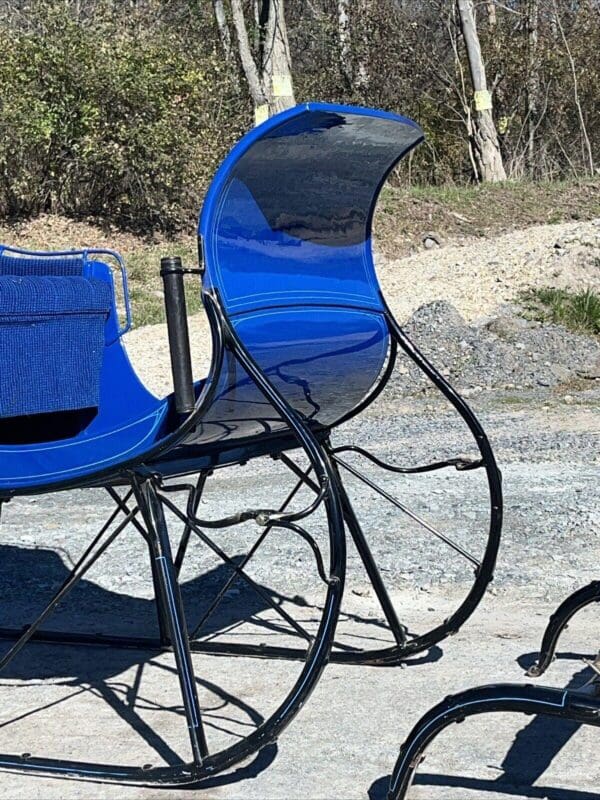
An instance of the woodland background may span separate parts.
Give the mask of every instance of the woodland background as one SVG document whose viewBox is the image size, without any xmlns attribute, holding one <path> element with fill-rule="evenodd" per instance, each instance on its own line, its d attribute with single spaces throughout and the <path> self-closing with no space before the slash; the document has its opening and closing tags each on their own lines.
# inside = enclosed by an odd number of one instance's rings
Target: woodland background
<svg viewBox="0 0 600 800">
<path fill-rule="evenodd" d="M 400 112 L 419 121 L 428 138 L 393 178 L 407 185 L 455 186 L 497 180 L 536 182 L 595 179 L 600 161 L 600 2 L 593 0 L 289 0 L 79 0 L 0 0 L 0 215 L 8 220 L 47 213 L 101 219 L 140 233 L 187 231 L 195 219 L 207 183 L 230 146 L 259 119 L 284 107 L 311 99 L 362 104 Z"/>
</svg>

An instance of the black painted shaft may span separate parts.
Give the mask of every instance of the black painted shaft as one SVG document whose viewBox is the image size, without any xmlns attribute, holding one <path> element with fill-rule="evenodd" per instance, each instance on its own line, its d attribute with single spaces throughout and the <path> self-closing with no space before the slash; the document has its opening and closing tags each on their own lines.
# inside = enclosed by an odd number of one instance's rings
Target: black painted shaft
<svg viewBox="0 0 600 800">
<path fill-rule="evenodd" d="M 181 415 L 188 415 L 193 411 L 195 404 L 195 398 L 185 297 L 184 274 L 181 258 L 177 257 L 163 257 L 161 261 L 160 274 L 163 280 L 166 314 L 176 410 Z"/>
</svg>

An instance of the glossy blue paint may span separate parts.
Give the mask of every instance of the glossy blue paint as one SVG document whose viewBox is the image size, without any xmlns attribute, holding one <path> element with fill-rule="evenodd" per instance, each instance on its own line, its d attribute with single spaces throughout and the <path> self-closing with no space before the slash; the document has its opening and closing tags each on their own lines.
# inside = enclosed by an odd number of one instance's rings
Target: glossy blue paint
<svg viewBox="0 0 600 800">
<path fill-rule="evenodd" d="M 373 261 L 371 231 L 374 208 L 381 187 L 392 167 L 424 137 L 420 128 L 409 119 L 389 113 L 353 107 L 310 103 L 279 114 L 245 136 L 219 168 L 206 196 L 199 223 L 205 263 L 204 287 L 218 292 L 222 304 L 244 344 L 295 409 L 308 418 L 328 427 L 352 411 L 376 382 L 384 365 L 389 344 L 381 297 Z M 218 396 L 228 403 L 226 415 L 218 404 L 210 410 L 211 430 L 203 429 L 196 441 L 206 441 L 208 436 L 252 436 L 262 429 L 277 430 L 281 425 L 269 418 L 269 410 L 235 365 L 231 365 L 233 377 Z M 232 428 L 230 414 L 236 418 Z"/>
<path fill-rule="evenodd" d="M 231 315 L 271 305 L 337 304 L 382 310 L 371 247 L 371 227 L 375 203 L 381 187 L 391 168 L 424 137 L 420 128 L 406 118 L 373 110 L 309 103 L 275 116 L 245 136 L 219 168 L 206 196 L 199 223 L 199 233 L 203 238 L 206 269 L 204 281 L 206 288 L 217 287 L 227 312 Z"/>
<path fill-rule="evenodd" d="M 293 407 L 312 423 L 328 428 L 355 408 L 376 383 L 388 354 L 389 336 L 371 251 L 371 227 L 376 198 L 390 170 L 423 136 L 419 126 L 402 116 L 368 109 L 311 103 L 279 114 L 245 135 L 219 168 L 206 196 L 199 224 L 204 250 L 204 288 L 219 295 L 220 304 L 246 347 Z M 114 302 L 106 328 L 106 344 L 102 367 L 100 403 L 97 414 L 73 434 L 58 440 L 49 429 L 45 440 L 11 445 L 0 435 L 0 493 L 20 492 L 63 483 L 89 483 L 93 477 L 124 466 L 145 463 L 155 471 L 189 473 L 209 463 L 225 463 L 262 452 L 277 452 L 289 444 L 284 425 L 228 351 L 211 394 L 203 382 L 197 383 L 197 423 L 191 430 L 178 432 L 172 397 L 157 399 L 137 379 L 121 342 Z M 109 266 L 86 256 L 85 269 L 113 285 Z"/>
<path fill-rule="evenodd" d="M 121 332 L 114 296 L 113 272 L 107 264 L 90 258 L 80 262 L 81 274 L 107 282 L 111 288 L 113 300 L 109 317 L 105 325 L 105 345 L 100 378 L 100 400 L 97 412 L 94 416 L 82 415 L 80 424 L 76 415 L 54 415 L 45 417 L 48 421 L 44 434 L 35 441 L 14 442 L 15 420 L 4 420 L 0 435 L 0 492 L 18 491 L 43 485 L 76 479 L 127 461 L 133 455 L 149 451 L 155 442 L 166 435 L 169 399 L 159 400 L 146 389 L 138 378 L 129 361 L 120 337 Z M 66 418 L 72 421 L 74 430 L 65 438 L 56 438 L 63 435 L 60 427 Z M 27 269 L 27 250 L 16 253 L 13 249 L 15 261 L 19 260 L 21 269 Z M 47 272 L 52 273 L 53 254 L 36 253 L 40 260 L 47 259 Z M 30 417 L 21 422 L 24 433 L 35 418 Z M 56 258 L 57 263 L 64 254 L 59 253 Z M 11 269 L 5 265 L 4 271 Z"/>
<path fill-rule="evenodd" d="M 382 316 L 360 310 L 306 306 L 287 309 L 263 309 L 235 320 L 234 325 L 243 342 L 252 342 L 252 353 L 266 375 L 281 388 L 289 402 L 310 421 L 315 420 L 323 426 L 330 426 L 339 418 L 340 410 L 356 406 L 370 389 L 385 359 L 388 347 L 387 328 Z M 219 379 L 215 400 L 203 414 L 200 425 L 184 439 L 186 444 L 205 445 L 280 431 L 286 428 L 256 386 L 229 354 Z"/>
</svg>

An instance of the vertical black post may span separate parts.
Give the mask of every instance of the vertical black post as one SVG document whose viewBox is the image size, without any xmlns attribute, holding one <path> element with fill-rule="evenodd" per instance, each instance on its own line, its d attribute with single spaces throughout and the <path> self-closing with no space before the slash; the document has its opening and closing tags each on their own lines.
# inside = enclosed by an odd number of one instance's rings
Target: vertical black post
<svg viewBox="0 0 600 800">
<path fill-rule="evenodd" d="M 181 258 L 177 257 L 163 257 L 161 261 L 160 274 L 163 280 L 170 353 L 173 378 L 176 409 L 180 415 L 188 415 L 194 410 L 195 402 L 189 335 L 185 297 L 184 274 Z"/>
<path fill-rule="evenodd" d="M 189 733 L 194 762 L 199 765 L 209 753 L 202 723 L 183 604 L 173 562 L 167 527 L 161 502 L 151 478 L 136 488 L 137 499 L 145 518 L 156 567 L 161 599 L 168 624 L 170 637 L 175 657 Z"/>
<path fill-rule="evenodd" d="M 160 645 L 164 648 L 168 648 L 171 644 L 168 621 L 165 612 L 165 606 L 162 598 L 160 577 L 157 563 L 155 559 L 155 554 L 152 542 L 149 539 L 148 543 L 150 558 L 151 572 L 153 584 L 155 604 L 159 635 Z"/>
</svg>

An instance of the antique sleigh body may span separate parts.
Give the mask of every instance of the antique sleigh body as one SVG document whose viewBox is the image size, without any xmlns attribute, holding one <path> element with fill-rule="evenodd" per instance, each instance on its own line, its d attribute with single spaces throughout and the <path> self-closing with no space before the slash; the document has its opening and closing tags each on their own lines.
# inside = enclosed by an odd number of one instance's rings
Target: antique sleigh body
<svg viewBox="0 0 600 800">
<path fill-rule="evenodd" d="M 385 302 L 374 270 L 371 231 L 376 201 L 389 172 L 424 138 L 419 126 L 404 117 L 374 110 L 310 103 L 277 115 L 245 136 L 225 159 L 208 190 L 198 226 L 199 264 L 193 268 L 167 256 L 162 264 L 175 392 L 158 399 L 140 382 L 127 357 L 122 337 L 131 323 L 125 268 L 119 254 L 97 250 L 33 253 L 6 246 L 0 248 L 0 307 L 4 360 L 0 414 L 0 501 L 83 488 L 107 492 L 116 507 L 37 619 L 18 631 L 4 620 L 0 634 L 6 644 L 0 663 L 2 669 L 33 642 L 174 653 L 190 747 L 189 759 L 157 766 L 96 762 L 92 753 L 79 760 L 10 752 L 10 738 L 0 739 L 0 767 L 26 772 L 149 784 L 192 784 L 242 761 L 274 740 L 304 704 L 328 660 L 357 664 L 397 664 L 456 632 L 476 607 L 492 577 L 500 537 L 502 504 L 500 476 L 487 437 L 471 410 L 402 330 Z M 467 595 L 448 618 L 419 633 L 408 633 L 391 588 L 383 578 L 346 482 L 348 475 L 367 486 L 414 524 L 452 549 L 474 574 Z M 360 445 L 333 444 L 330 435 L 343 436 L 345 422 L 361 414 L 386 388 L 399 353 L 408 358 L 444 397 L 471 438 L 473 457 L 445 454 L 428 464 L 387 463 Z M 133 636 L 50 629 L 47 618 L 126 529 L 142 537 L 149 552 L 158 623 L 155 636 Z M 196 654 L 299 662 L 297 678 L 272 709 L 234 742 L 212 747 L 194 664 Z M 482 553 L 476 556 L 357 468 L 356 458 L 388 474 L 416 476 L 444 469 L 483 476 L 488 496 Z M 310 548 L 323 593 L 317 623 L 309 631 L 248 572 L 249 563 L 274 529 Z M 276 459 L 294 478 L 284 502 L 204 519 L 198 512 L 203 492 L 213 473 L 232 474 L 231 493 L 235 495 L 235 468 L 261 457 Z M 346 544 L 352 542 L 380 607 L 391 643 L 345 647 L 335 639 L 346 571 Z M 286 642 L 218 641 L 202 629 L 235 582 L 258 594 L 286 628 Z M 228 578 L 207 601 L 201 621 L 191 621 L 182 601 L 180 573 L 192 541 L 200 541 L 228 568 Z M 184 279 L 190 291 L 200 292 L 211 330 L 212 362 L 206 378 L 193 381 L 184 296 Z M 230 557 L 213 533 L 249 523 L 258 526 L 258 536 L 241 560 Z M 167 516 L 184 526 L 175 556 L 167 527 Z M 320 513 L 326 536 L 319 543 L 306 527 Z M 114 275 L 122 278 L 123 308 L 117 308 Z M 294 501 L 301 488 L 310 495 L 302 505 Z"/>
</svg>

